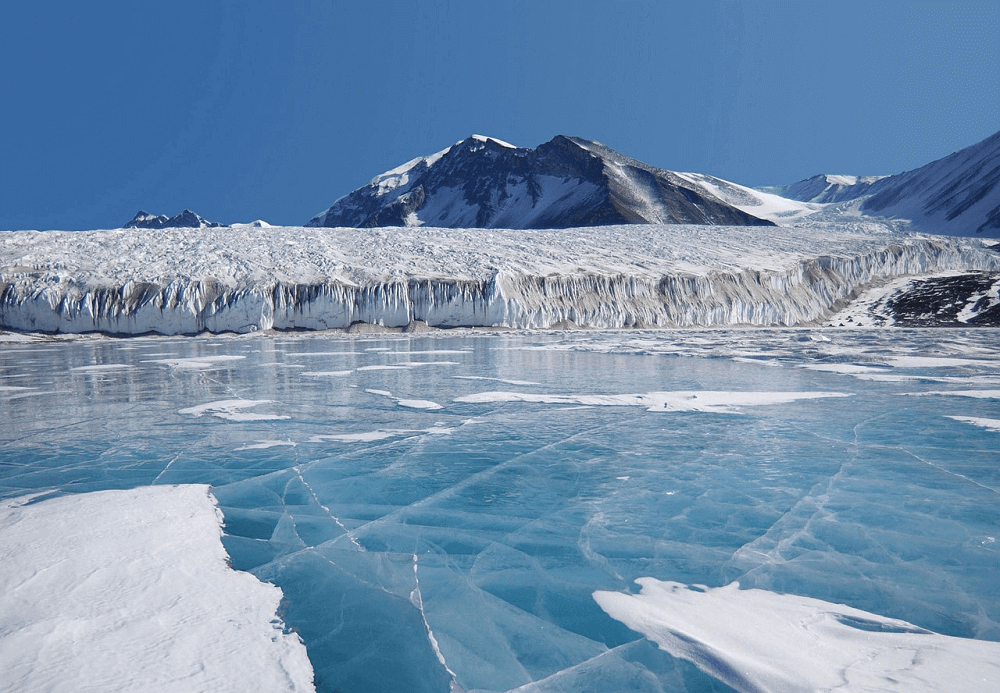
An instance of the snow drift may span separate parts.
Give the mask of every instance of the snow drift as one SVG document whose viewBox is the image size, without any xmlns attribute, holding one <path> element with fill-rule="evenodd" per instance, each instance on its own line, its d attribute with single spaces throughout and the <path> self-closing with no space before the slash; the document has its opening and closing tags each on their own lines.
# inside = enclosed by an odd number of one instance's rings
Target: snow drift
<svg viewBox="0 0 1000 693">
<path fill-rule="evenodd" d="M 24 691 L 313 691 L 313 670 L 299 636 L 285 631 L 276 611 L 283 596 L 279 588 L 227 567 L 228 556 L 220 540 L 222 517 L 206 485 L 183 485 L 100 491 L 33 502 L 34 495 L 0 501 L 0 551 L 5 559 L 0 577 L 0 668 L 4 673 L 0 689 Z"/>
</svg>

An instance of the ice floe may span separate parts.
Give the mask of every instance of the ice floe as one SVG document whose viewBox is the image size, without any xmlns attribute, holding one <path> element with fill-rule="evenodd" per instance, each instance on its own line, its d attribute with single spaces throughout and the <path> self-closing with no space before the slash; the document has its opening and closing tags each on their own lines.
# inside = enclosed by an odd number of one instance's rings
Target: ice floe
<svg viewBox="0 0 1000 693">
<path fill-rule="evenodd" d="M 443 409 L 441 405 L 435 402 L 428 400 L 395 397 L 391 392 L 374 389 L 367 389 L 366 392 L 388 398 L 394 401 L 400 406 L 407 408 L 414 409 L 434 410 Z"/>
<path fill-rule="evenodd" d="M 817 599 L 756 589 L 740 590 L 737 583 L 714 589 L 640 577 L 641 593 L 633 594 L 599 591 L 593 596 L 607 613 L 644 635 L 675 656 L 689 660 L 699 668 L 741 693 L 772 691 L 807 693 L 818 691 L 894 691 L 921 692 L 994 690 L 1000 683 L 1000 643 L 940 635 L 908 623 Z"/>
<path fill-rule="evenodd" d="M 1000 419 L 987 418 L 981 417 L 973 417 L 952 415 L 947 418 L 967 423 L 994 431 L 1000 432 Z"/>
<path fill-rule="evenodd" d="M 699 391 L 657 392 L 637 394 L 580 395 L 574 394 L 548 394 L 501 391 L 489 391 L 457 397 L 454 401 L 464 403 L 487 403 L 520 402 L 552 404 L 576 404 L 590 406 L 638 406 L 653 412 L 696 412 L 739 413 L 742 407 L 784 404 L 801 400 L 837 397 L 849 397 L 850 393 L 828 392 L 745 392 Z"/>
<path fill-rule="evenodd" d="M 151 359 L 147 362 L 166 365 L 179 370 L 204 370 L 222 367 L 228 363 L 246 358 L 240 355 L 215 355 L 209 356 L 186 358 L 158 359 Z"/>
<path fill-rule="evenodd" d="M 247 422 L 254 421 L 283 420 L 290 419 L 289 415 L 263 414 L 243 411 L 243 410 L 265 404 L 271 403 L 271 400 L 256 400 L 231 399 L 227 400 L 220 400 L 178 410 L 179 414 L 189 415 L 198 418 L 206 414 L 226 420 Z"/>
<path fill-rule="evenodd" d="M 280 589 L 227 566 L 228 558 L 221 542 L 220 514 L 205 485 L 143 487 L 66 496 L 31 503 L 29 496 L 0 502 L 0 554 L 5 558 L 0 577 L 0 688 L 12 691 L 250 691 L 313 691 L 313 670 L 299 636 L 286 632 L 276 614 L 282 594 Z"/>
</svg>

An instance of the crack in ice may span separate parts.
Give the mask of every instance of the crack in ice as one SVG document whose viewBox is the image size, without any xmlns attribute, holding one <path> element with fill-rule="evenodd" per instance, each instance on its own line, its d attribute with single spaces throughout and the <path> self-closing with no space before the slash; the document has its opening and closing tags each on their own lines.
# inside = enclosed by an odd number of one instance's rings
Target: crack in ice
<svg viewBox="0 0 1000 693">
<path fill-rule="evenodd" d="M 441 651 L 437 640 L 433 633 L 425 612 L 422 600 L 420 589 L 418 571 L 418 556 L 415 552 L 412 556 L 413 560 L 414 588 L 411 592 L 410 597 L 410 601 L 419 611 L 430 644 L 438 660 L 452 678 L 452 691 L 457 685 L 457 675 L 449 668 Z"/>
<path fill-rule="evenodd" d="M 300 464 L 292 467 L 299 480 L 315 502 L 334 522 L 337 526 L 341 528 L 345 534 L 360 552 L 366 550 L 362 547 L 353 534 L 331 511 L 327 506 L 322 503 L 312 487 L 304 478 L 301 472 Z M 340 537 L 331 541 L 336 542 Z"/>
</svg>

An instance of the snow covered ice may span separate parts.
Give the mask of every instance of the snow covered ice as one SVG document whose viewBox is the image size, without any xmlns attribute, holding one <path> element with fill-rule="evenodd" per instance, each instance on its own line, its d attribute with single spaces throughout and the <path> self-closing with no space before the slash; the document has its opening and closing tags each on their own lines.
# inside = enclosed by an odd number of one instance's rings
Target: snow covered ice
<svg viewBox="0 0 1000 693">
<path fill-rule="evenodd" d="M 1000 689 L 1000 498 L 1000 365 L 994 329 L 856 330 L 782 329 L 479 333 L 467 330 L 426 335 L 339 335 L 308 333 L 139 338 L 0 336 L 0 498 L 52 492 L 59 498 L 27 507 L 113 490 L 209 483 L 225 519 L 223 542 L 234 567 L 278 586 L 285 597 L 281 618 L 306 644 L 318 691 L 644 691 L 807 690 L 844 684 L 842 690 L 894 690 L 891 677 L 911 691 L 935 690 L 944 675 L 954 691 Z M 13 631 L 4 606 L 0 657 L 31 632 Z M 761 637 L 743 637 L 746 613 L 768 627 Z M 856 654 L 875 657 L 873 668 L 848 666 Z M 808 654 L 795 644 L 804 636 L 816 645 Z M 24 676 L 46 676 L 43 662 Z"/>
<path fill-rule="evenodd" d="M 28 496 L 0 501 L 0 550 L 5 568 L 0 573 L 0 690 L 9 691 L 248 691 L 312 691 L 312 670 L 299 637 L 285 632 L 276 616 L 281 591 L 226 567 L 216 508 L 204 484 L 111 490 L 41 500 Z"/>
<path fill-rule="evenodd" d="M 807 216 L 782 227 L 740 227 L 643 224 L 551 230 L 396 228 L 349 229 L 283 228 L 123 229 L 85 232 L 23 231 L 0 233 L 0 328 L 63 333 L 102 332 L 115 335 L 250 332 L 271 329 L 346 329 L 360 322 L 398 329 L 419 323 L 437 327 L 547 328 L 571 323 L 596 328 L 757 325 L 786 326 L 820 322 L 860 291 L 903 277 L 951 271 L 1000 273 L 1000 256 L 978 240 L 917 235 L 899 231 L 893 223 L 845 217 L 843 211 L 809 210 L 806 204 L 783 200 Z M 745 196 L 728 183 L 726 193 L 746 202 Z"/>
</svg>

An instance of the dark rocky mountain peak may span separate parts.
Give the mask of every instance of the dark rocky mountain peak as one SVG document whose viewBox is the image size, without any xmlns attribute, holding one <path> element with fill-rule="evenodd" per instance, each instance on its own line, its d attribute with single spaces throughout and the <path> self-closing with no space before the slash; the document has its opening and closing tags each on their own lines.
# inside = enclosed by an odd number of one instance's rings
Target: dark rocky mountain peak
<svg viewBox="0 0 1000 693">
<path fill-rule="evenodd" d="M 122 228 L 142 228 L 151 229 L 174 228 L 199 228 L 222 227 L 223 224 L 208 221 L 186 208 L 183 212 L 172 217 L 164 215 L 153 215 L 141 210 Z"/>
<path fill-rule="evenodd" d="M 676 223 L 730 225 L 774 225 L 741 210 L 675 174 L 629 158 L 599 143 L 560 135 L 534 149 L 520 148 L 496 139 L 475 134 L 434 155 L 414 159 L 375 178 L 308 222 L 308 226 L 349 227 L 400 226 L 431 226 L 451 228 L 555 228 L 640 223 Z"/>
</svg>

